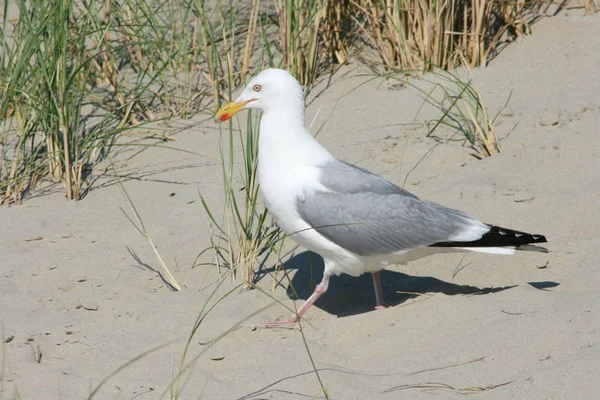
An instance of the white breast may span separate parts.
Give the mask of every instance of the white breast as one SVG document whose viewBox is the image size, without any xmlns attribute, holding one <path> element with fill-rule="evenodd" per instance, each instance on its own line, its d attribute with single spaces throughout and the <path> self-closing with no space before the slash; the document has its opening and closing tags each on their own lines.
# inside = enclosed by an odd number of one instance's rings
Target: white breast
<svg viewBox="0 0 600 400">
<path fill-rule="evenodd" d="M 284 125 L 285 133 L 273 129 L 273 121 L 263 115 L 261 123 L 261 135 L 259 141 L 259 157 L 258 176 L 263 198 L 269 211 L 280 228 L 293 240 L 307 249 L 319 254 L 325 259 L 326 269 L 332 273 L 338 274 L 342 272 L 357 275 L 363 273 L 362 265 L 356 265 L 356 256 L 323 237 L 302 219 L 295 208 L 297 200 L 317 190 L 326 190 L 320 183 L 318 166 L 335 160 L 304 128 L 295 130 L 285 125 L 277 124 L 280 130 Z"/>
<path fill-rule="evenodd" d="M 322 188 L 319 182 L 319 170 L 318 165 L 334 160 L 333 156 L 324 149 L 306 130 L 301 120 L 297 125 L 293 125 L 294 118 L 284 118 L 280 113 L 276 114 L 266 113 L 262 115 L 259 142 L 259 156 L 258 175 L 262 193 L 268 209 L 284 232 L 289 235 L 310 228 L 297 214 L 295 205 L 298 198 L 306 194 Z"/>
<path fill-rule="evenodd" d="M 287 163 L 280 156 L 260 157 L 258 175 L 262 196 L 269 211 L 281 229 L 288 235 L 301 234 L 310 227 L 298 214 L 296 210 L 296 201 L 308 191 L 315 191 L 318 174 L 318 168 L 295 165 Z"/>
<path fill-rule="evenodd" d="M 261 191 L 266 205 L 277 224 L 289 238 L 303 247 L 320 255 L 324 258 L 326 271 L 332 274 L 346 273 L 354 276 L 358 276 L 364 273 L 365 267 L 361 258 L 332 242 L 321 235 L 301 218 L 296 209 L 296 203 L 297 199 L 315 190 L 315 179 L 318 175 L 318 169 L 314 167 L 294 167 L 288 166 L 276 168 L 268 162 L 259 167 L 259 179 L 261 183 Z"/>
</svg>

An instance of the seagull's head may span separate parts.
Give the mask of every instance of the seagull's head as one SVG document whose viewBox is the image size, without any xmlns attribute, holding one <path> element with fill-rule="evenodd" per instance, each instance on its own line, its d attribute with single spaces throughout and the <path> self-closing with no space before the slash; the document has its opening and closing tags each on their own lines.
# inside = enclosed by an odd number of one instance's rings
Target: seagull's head
<svg viewBox="0 0 600 400">
<path fill-rule="evenodd" d="M 302 88 L 297 80 L 287 71 L 280 69 L 266 69 L 253 78 L 248 84 L 242 93 L 236 100 L 221 107 L 215 115 L 215 119 L 222 121 L 226 121 L 239 112 L 245 109 L 257 109 L 265 113 L 275 110 L 289 109 L 291 108 L 295 109 L 300 108 L 302 113 L 304 112 L 304 100 Z"/>
</svg>

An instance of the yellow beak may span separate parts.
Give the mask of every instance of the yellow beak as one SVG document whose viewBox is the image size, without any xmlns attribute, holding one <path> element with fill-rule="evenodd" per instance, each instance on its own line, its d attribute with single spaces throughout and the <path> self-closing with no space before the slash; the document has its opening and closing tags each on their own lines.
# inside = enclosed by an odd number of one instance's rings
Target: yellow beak
<svg viewBox="0 0 600 400">
<path fill-rule="evenodd" d="M 250 100 L 241 102 L 237 103 L 238 102 L 232 102 L 227 104 L 223 106 L 217 111 L 215 115 L 215 119 L 217 119 L 223 122 L 228 120 L 234 115 L 243 110 L 246 105 L 256 99 L 252 99 Z"/>
</svg>

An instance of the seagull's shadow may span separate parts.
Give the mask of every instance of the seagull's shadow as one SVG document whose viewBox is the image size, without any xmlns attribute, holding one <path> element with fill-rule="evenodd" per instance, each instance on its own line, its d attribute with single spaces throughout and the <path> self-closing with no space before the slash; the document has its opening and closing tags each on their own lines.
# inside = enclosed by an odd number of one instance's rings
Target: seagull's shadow
<svg viewBox="0 0 600 400">
<path fill-rule="evenodd" d="M 382 288 L 385 300 L 389 305 L 394 306 L 425 293 L 443 293 L 449 295 L 489 294 L 507 290 L 518 285 L 501 287 L 483 288 L 466 285 L 459 285 L 447 282 L 431 277 L 424 277 L 412 276 L 390 270 L 381 270 L 381 276 Z M 372 311 L 375 305 L 375 296 L 371 274 L 364 274 L 359 277 L 353 277 L 344 274 L 337 277 L 331 277 L 328 290 L 314 305 L 339 317 L 354 315 Z M 301 299 L 306 300 L 312 293 L 316 284 L 321 281 L 324 269 L 323 259 L 318 255 L 309 251 L 305 251 L 289 259 L 284 265 L 287 271 L 297 270 L 288 285 L 285 277 L 281 283 L 287 287 L 287 294 L 292 299 Z"/>
</svg>

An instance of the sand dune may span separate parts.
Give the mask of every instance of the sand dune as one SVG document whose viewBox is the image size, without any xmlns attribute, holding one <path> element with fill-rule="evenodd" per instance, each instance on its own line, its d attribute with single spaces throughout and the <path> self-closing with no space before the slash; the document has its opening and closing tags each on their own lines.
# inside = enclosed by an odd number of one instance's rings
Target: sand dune
<svg viewBox="0 0 600 400">
<path fill-rule="evenodd" d="M 326 124 L 318 139 L 337 156 L 379 173 L 424 198 L 466 211 L 485 221 L 548 236 L 550 253 L 522 253 L 509 257 L 474 254 L 431 257 L 403 267 L 391 267 L 382 273 L 384 291 L 395 307 L 373 312 L 374 297 L 369 276 L 332 278 L 329 291 L 307 315 L 303 337 L 297 329 L 262 329 L 261 325 L 290 313 L 259 291 L 235 292 L 219 303 L 202 324 L 192 342 L 181 390 L 181 399 L 284 399 L 323 398 L 307 349 L 332 400 L 463 398 L 465 393 L 484 399 L 598 399 L 600 360 L 600 271 L 596 254 L 600 245 L 600 13 L 586 17 L 572 11 L 536 23 L 535 33 L 508 46 L 487 68 L 473 71 L 488 108 L 498 111 L 512 90 L 511 101 L 499 118 L 502 153 L 478 162 L 459 141 L 440 144 L 425 135 L 425 127 L 411 124 L 421 101 L 412 88 L 397 90 L 379 82 L 368 82 L 346 96 L 341 96 L 367 79 L 355 77 L 360 70 L 351 65 L 338 73 L 320 96 L 311 99 L 307 119 Z M 213 205 L 223 196 L 217 158 L 217 128 L 207 115 L 198 115 L 195 120 L 177 122 L 184 127 L 173 146 L 207 155 L 203 157 L 160 149 L 123 149 L 115 157 L 116 168 L 164 257 L 185 290 L 173 293 L 149 268 L 159 268 L 151 249 L 118 209 L 127 206 L 110 171 L 99 178 L 85 200 L 67 204 L 62 193 L 38 194 L 20 206 L 0 209 L 0 327 L 4 338 L 2 388 L 4 398 L 41 399 L 82 399 L 122 364 L 131 363 L 104 383 L 95 399 L 160 399 L 178 368 L 186 339 L 202 307 L 218 284 L 214 267 L 189 268 L 199 252 L 209 244 L 211 229 L 198 197 L 198 187 Z M 302 299 L 311 292 L 310 256 L 298 247 L 287 264 Z M 272 294 L 289 306 L 293 304 L 283 287 Z M 323 269 L 317 258 L 312 271 L 318 282 Z M 216 292 L 225 293 L 235 285 L 227 281 Z M 237 325 L 226 337 L 210 342 Z M 271 288 L 268 276 L 260 285 Z"/>
</svg>

